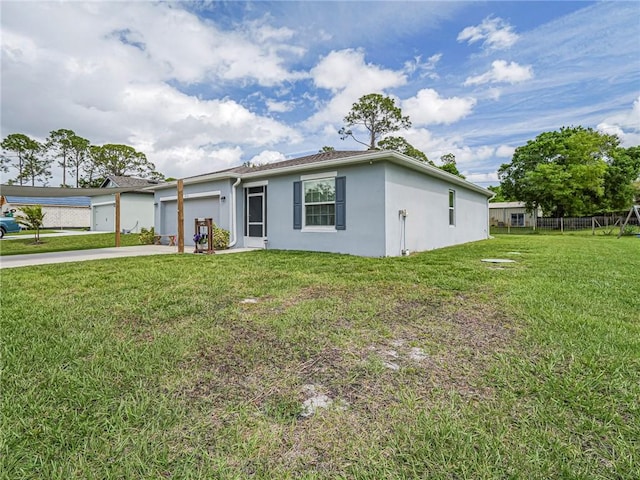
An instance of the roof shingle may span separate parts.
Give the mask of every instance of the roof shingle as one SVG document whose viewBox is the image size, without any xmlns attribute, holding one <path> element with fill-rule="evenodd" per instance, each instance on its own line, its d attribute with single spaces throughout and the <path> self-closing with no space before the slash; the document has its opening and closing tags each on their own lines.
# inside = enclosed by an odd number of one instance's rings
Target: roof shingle
<svg viewBox="0 0 640 480">
<path fill-rule="evenodd" d="M 155 185 L 157 185 L 162 182 L 135 177 L 111 175 L 106 178 L 119 187 L 123 188 L 132 187 L 145 187 Z"/>
<path fill-rule="evenodd" d="M 348 157 L 358 156 L 359 155 L 370 154 L 372 151 L 331 151 L 329 152 L 324 152 L 274 163 L 257 166 L 242 166 L 233 168 L 225 171 L 242 174 L 243 173 L 257 172 L 279 168 L 289 167 L 308 164 L 317 163 Z"/>
</svg>

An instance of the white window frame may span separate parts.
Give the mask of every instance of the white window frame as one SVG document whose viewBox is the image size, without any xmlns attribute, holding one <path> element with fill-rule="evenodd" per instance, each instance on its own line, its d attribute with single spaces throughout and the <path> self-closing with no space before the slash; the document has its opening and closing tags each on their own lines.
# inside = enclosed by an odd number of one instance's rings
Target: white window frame
<svg viewBox="0 0 640 480">
<path fill-rule="evenodd" d="M 448 189 L 448 209 L 449 227 L 456 227 L 456 191 L 453 189 Z"/>
<path fill-rule="evenodd" d="M 302 175 L 300 179 L 302 182 L 301 189 L 302 187 L 302 232 L 337 232 L 335 224 L 336 220 L 335 216 L 336 216 L 335 208 L 336 203 L 335 196 L 335 179 L 337 176 L 337 172 L 326 172 L 320 173 L 306 175 Z M 333 202 L 316 202 L 308 204 L 310 205 L 317 205 L 334 204 L 334 225 L 307 225 L 306 222 L 307 217 L 306 210 L 307 205 L 305 191 L 305 183 L 309 181 L 317 181 L 319 180 L 327 180 L 333 181 L 334 187 L 334 198 Z"/>
</svg>

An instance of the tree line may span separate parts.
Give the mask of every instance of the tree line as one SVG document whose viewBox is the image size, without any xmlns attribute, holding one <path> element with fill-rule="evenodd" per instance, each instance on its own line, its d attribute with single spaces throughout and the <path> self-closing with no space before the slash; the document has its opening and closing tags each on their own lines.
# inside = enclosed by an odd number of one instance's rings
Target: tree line
<svg viewBox="0 0 640 480">
<path fill-rule="evenodd" d="M 599 213 L 627 210 L 634 202 L 640 203 L 640 146 L 622 147 L 618 136 L 606 134 L 586 127 L 561 127 L 559 131 L 545 132 L 516 149 L 510 163 L 502 164 L 498 171 L 500 186 L 488 188 L 496 194 L 493 201 L 524 201 L 528 210 L 535 211 L 541 206 L 545 215 L 554 217 L 591 215 Z M 338 132 L 342 140 L 350 138 L 370 149 L 395 150 L 429 164 L 434 165 L 425 154 L 408 143 L 403 137 L 388 135 L 411 126 L 409 116 L 403 116 L 400 108 L 396 106 L 393 99 L 377 94 L 369 94 L 360 98 L 344 118 L 345 125 Z M 453 153 L 441 156 L 442 163 L 439 168 L 464 178 L 458 171 Z M 351 129 L 355 125 L 367 131 L 367 142 L 357 139 Z M 332 147 L 324 147 L 322 151 L 332 150 Z"/>
<path fill-rule="evenodd" d="M 578 127 L 563 127 L 556 131 L 542 133 L 522 146 L 516 148 L 511 162 L 503 164 L 498 171 L 501 186 L 493 189 L 502 201 L 524 201 L 528 210 L 534 211 L 540 206 L 545 216 L 558 217 L 570 216 L 575 217 L 628 210 L 634 202 L 640 202 L 640 146 L 621 147 L 619 138 L 615 135 L 606 134 L 589 128 Z"/>
<path fill-rule="evenodd" d="M 413 146 L 403 136 L 394 136 L 388 135 L 403 129 L 410 128 L 412 124 L 408 116 L 403 116 L 400 107 L 396 106 L 393 98 L 379 94 L 373 93 L 362 96 L 353 106 L 351 110 L 344 118 L 345 125 L 338 132 L 342 140 L 349 138 L 365 146 L 370 150 L 393 150 L 434 166 L 457 176 L 465 178 L 457 169 L 455 155 L 449 153 L 440 157 L 441 165 L 437 166 L 428 158 L 426 154 Z M 361 126 L 367 131 L 368 141 L 364 142 L 358 139 L 350 127 Z M 324 146 L 320 152 L 334 150 L 334 147 Z"/>
<path fill-rule="evenodd" d="M 11 184 L 36 186 L 36 184 L 46 186 L 53 176 L 52 167 L 60 167 L 62 175 L 61 187 L 69 187 L 84 188 L 99 187 L 109 175 L 124 176 L 136 176 L 156 180 L 163 180 L 164 176 L 156 170 L 155 165 L 147 159 L 145 154 L 127 145 L 117 144 L 92 145 L 90 141 L 78 135 L 74 131 L 67 129 L 52 130 L 44 142 L 40 142 L 24 134 L 14 132 L 3 139 L 0 145 L 2 152 L 0 159 L 0 172 L 8 173 L 10 167 L 16 168 L 17 176 L 5 182 Z M 67 182 L 73 178 L 72 184 Z"/>
</svg>

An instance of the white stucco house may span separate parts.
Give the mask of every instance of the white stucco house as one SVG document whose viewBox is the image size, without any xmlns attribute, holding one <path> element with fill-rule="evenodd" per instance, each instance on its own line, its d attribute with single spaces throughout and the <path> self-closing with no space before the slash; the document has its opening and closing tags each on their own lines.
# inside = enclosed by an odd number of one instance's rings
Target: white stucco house
<svg viewBox="0 0 640 480">
<path fill-rule="evenodd" d="M 230 231 L 230 248 L 247 247 L 332 252 L 374 257 L 395 256 L 486 239 L 489 225 L 488 201 L 492 192 L 434 167 L 393 151 L 332 151 L 255 167 L 238 167 L 183 179 L 185 245 L 193 245 L 193 226 L 196 218 L 212 218 L 217 225 Z M 155 194 L 155 228 L 157 234 L 172 235 L 177 234 L 177 182 L 170 183 L 149 187 Z"/>
<path fill-rule="evenodd" d="M 101 186 L 105 191 L 104 195 L 92 195 L 91 200 L 91 231 L 115 232 L 115 195 L 109 192 L 109 188 L 136 188 L 132 191 L 122 192 L 120 196 L 120 226 L 123 231 L 135 233 L 140 232 L 141 228 L 149 229 L 154 226 L 154 195 L 152 191 L 144 190 L 145 187 L 158 185 L 159 182 L 145 179 L 123 176 L 108 176 Z"/>
</svg>

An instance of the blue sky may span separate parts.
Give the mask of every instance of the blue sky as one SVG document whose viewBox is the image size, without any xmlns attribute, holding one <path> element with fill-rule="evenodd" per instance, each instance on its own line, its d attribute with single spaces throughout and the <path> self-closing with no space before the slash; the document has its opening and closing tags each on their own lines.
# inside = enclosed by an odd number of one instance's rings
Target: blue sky
<svg viewBox="0 0 640 480">
<path fill-rule="evenodd" d="M 51 130 L 67 127 L 96 143 L 126 143 L 144 152 L 166 176 L 181 177 L 219 170 L 249 160 L 264 163 L 316 152 L 325 144 L 340 149 L 362 149 L 357 142 L 340 140 L 337 132 L 352 104 L 362 95 L 375 92 L 392 96 L 414 124 L 411 129 L 399 133 L 436 163 L 444 153 L 455 153 L 460 170 L 471 180 L 482 185 L 497 184 L 496 169 L 511 158 L 514 149 L 541 132 L 578 124 L 619 135 L 625 147 L 640 144 L 640 2 L 88 2 L 1 2 L 2 33 L 2 137 L 19 131 L 43 141 Z"/>
</svg>

